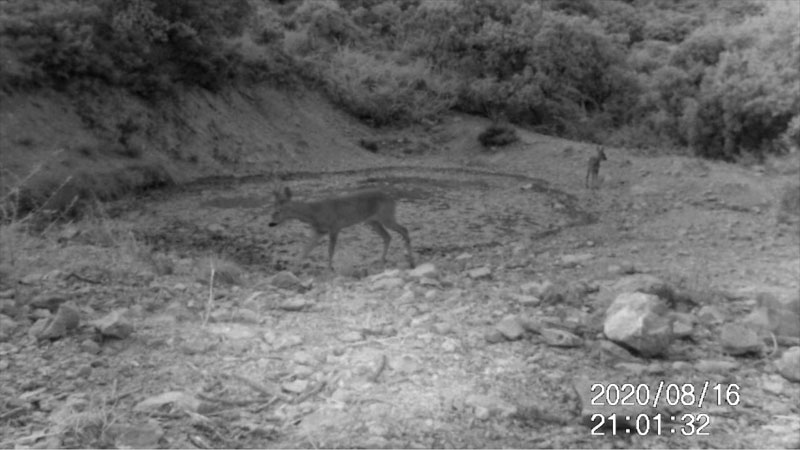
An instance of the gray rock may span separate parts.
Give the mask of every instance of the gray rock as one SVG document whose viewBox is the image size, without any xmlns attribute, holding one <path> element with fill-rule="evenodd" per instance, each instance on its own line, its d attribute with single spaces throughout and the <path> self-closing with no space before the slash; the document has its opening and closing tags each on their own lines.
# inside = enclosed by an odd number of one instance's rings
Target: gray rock
<svg viewBox="0 0 800 450">
<path fill-rule="evenodd" d="M 414 278 L 421 278 L 425 277 L 434 279 L 438 277 L 438 273 L 437 269 L 434 264 L 430 263 L 424 263 L 409 271 L 408 275 Z"/>
<path fill-rule="evenodd" d="M 102 336 L 119 339 L 125 339 L 133 333 L 134 327 L 125 316 L 127 310 L 123 308 L 112 311 L 105 316 L 99 319 L 92 321 L 91 324 Z"/>
<path fill-rule="evenodd" d="M 548 345 L 559 347 L 577 347 L 583 345 L 583 340 L 579 337 L 567 331 L 553 328 L 544 328 L 539 331 L 544 338 Z"/>
<path fill-rule="evenodd" d="M 467 277 L 474 279 L 483 279 L 491 277 L 492 273 L 490 267 L 483 266 L 483 267 L 472 269 L 467 272 Z"/>
<path fill-rule="evenodd" d="M 724 352 L 733 355 L 742 355 L 750 353 L 757 353 L 762 350 L 763 344 L 755 331 L 740 324 L 734 324 L 730 323 L 722 326 L 720 333 L 720 343 Z"/>
<path fill-rule="evenodd" d="M 59 306 L 66 302 L 68 300 L 64 297 L 52 294 L 46 294 L 34 297 L 29 303 L 32 308 L 37 309 L 46 309 L 53 313 L 54 313 L 58 310 Z"/>
<path fill-rule="evenodd" d="M 525 333 L 525 329 L 522 324 L 519 318 L 515 316 L 508 316 L 503 319 L 497 324 L 495 325 L 495 329 L 503 335 L 507 340 L 517 340 L 522 338 Z"/>
<path fill-rule="evenodd" d="M 800 346 L 796 346 L 790 348 L 783 352 L 782 356 L 777 360 L 775 362 L 778 373 L 787 379 L 793 382 L 800 382 Z"/>
<path fill-rule="evenodd" d="M 374 281 L 370 287 L 374 290 L 387 290 L 395 288 L 402 286 L 405 282 L 402 278 L 396 277 L 384 277 L 386 278 L 381 278 Z"/>
<path fill-rule="evenodd" d="M 541 298 L 554 284 L 548 280 L 540 282 L 529 282 L 523 283 L 520 287 L 522 293 L 524 294 L 536 296 Z"/>
<path fill-rule="evenodd" d="M 336 336 L 340 341 L 345 342 L 356 342 L 360 341 L 364 339 L 363 333 L 356 331 L 351 331 L 349 332 L 342 333 Z"/>
<path fill-rule="evenodd" d="M 594 255 L 590 253 L 585 253 L 581 254 L 570 254 L 561 256 L 561 264 L 565 266 L 572 266 L 584 263 L 594 258 Z"/>
<path fill-rule="evenodd" d="M 292 272 L 288 271 L 281 271 L 274 275 L 270 281 L 272 285 L 278 288 L 287 290 L 298 291 L 302 290 L 302 283 Z"/>
<path fill-rule="evenodd" d="M 299 379 L 281 384 L 281 388 L 285 391 L 290 393 L 299 394 L 303 392 L 308 388 L 309 380 Z"/>
<path fill-rule="evenodd" d="M 697 317 L 701 320 L 713 324 L 723 323 L 725 320 L 725 315 L 718 307 L 711 305 L 706 305 L 701 308 L 697 313 Z"/>
<path fill-rule="evenodd" d="M 656 296 L 639 292 L 620 294 L 606 311 L 606 318 L 604 322 L 604 333 L 608 339 L 634 349 L 646 357 L 658 356 L 666 352 L 673 339 L 671 319 L 667 317 L 666 305 Z"/>
<path fill-rule="evenodd" d="M 314 304 L 303 297 L 297 296 L 283 301 L 278 305 L 278 308 L 287 311 L 300 311 L 309 307 Z"/>
<path fill-rule="evenodd" d="M 40 340 L 48 339 L 53 340 L 62 338 L 70 331 L 78 327 L 80 320 L 80 315 L 76 307 L 70 303 L 64 303 L 59 308 L 57 313 L 47 324 L 41 332 L 36 337 Z"/>
</svg>

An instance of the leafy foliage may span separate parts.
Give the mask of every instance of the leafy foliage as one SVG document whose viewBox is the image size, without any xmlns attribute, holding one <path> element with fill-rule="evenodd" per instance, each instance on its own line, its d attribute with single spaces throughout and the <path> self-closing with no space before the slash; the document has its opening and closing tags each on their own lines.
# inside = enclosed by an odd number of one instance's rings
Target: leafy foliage
<svg viewBox="0 0 800 450">
<path fill-rule="evenodd" d="M 75 0 L 11 0 L 2 4 L 0 31 L 2 53 L 9 55 L 10 65 L 0 70 L 0 83 L 5 86 L 33 86 L 53 83 L 59 87 L 73 81 L 105 83 L 124 86 L 148 98 L 170 91 L 176 84 L 197 85 L 211 89 L 217 88 L 232 75 L 238 62 L 235 52 L 224 44 L 223 38 L 240 33 L 244 27 L 250 8 L 246 0 L 219 2 L 208 0 L 99 0 L 90 2 Z"/>
</svg>

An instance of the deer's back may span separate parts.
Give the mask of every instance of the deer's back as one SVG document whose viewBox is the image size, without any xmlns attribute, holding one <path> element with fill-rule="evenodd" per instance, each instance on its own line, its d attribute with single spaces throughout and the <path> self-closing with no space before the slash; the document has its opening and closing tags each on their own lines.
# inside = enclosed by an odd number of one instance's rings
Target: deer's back
<svg viewBox="0 0 800 450">
<path fill-rule="evenodd" d="M 369 220 L 378 219 L 394 215 L 395 207 L 395 201 L 385 192 L 373 189 L 354 192 L 346 195 L 310 202 L 314 209 L 319 212 L 321 225 L 328 231 L 332 228 L 339 229 Z"/>
</svg>

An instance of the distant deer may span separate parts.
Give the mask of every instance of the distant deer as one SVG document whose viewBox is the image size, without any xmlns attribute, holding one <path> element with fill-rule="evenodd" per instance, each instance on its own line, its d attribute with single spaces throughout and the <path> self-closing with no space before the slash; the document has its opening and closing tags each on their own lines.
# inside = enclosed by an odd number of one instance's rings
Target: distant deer
<svg viewBox="0 0 800 450">
<path fill-rule="evenodd" d="M 586 188 L 590 188 L 597 189 L 597 180 L 601 163 L 603 161 L 608 160 L 604 152 L 604 147 L 598 146 L 596 149 L 596 154 L 590 157 L 588 161 L 587 168 L 586 179 L 585 184 Z"/>
<path fill-rule="evenodd" d="M 366 190 L 353 193 L 348 195 L 311 202 L 292 201 L 292 193 L 287 186 L 283 191 L 278 190 L 274 192 L 275 199 L 273 216 L 268 226 L 273 227 L 287 220 L 296 219 L 311 226 L 312 234 L 299 260 L 304 261 L 325 233 L 329 236 L 328 257 L 328 269 L 333 270 L 332 261 L 338 234 L 342 229 L 361 223 L 369 225 L 383 240 L 382 264 L 386 264 L 386 257 L 391 238 L 386 228 L 393 230 L 400 234 L 405 243 L 406 257 L 410 266 L 415 267 L 410 239 L 407 229 L 396 222 L 395 216 L 396 202 L 384 192 L 379 190 Z"/>
</svg>

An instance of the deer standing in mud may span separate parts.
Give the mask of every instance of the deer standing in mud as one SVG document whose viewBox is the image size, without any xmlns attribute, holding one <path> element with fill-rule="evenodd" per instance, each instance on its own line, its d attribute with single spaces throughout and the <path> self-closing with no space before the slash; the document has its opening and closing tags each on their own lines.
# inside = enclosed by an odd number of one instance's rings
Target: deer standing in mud
<svg viewBox="0 0 800 450">
<path fill-rule="evenodd" d="M 596 154 L 590 157 L 588 161 L 585 184 L 586 188 L 596 189 L 598 176 L 601 162 L 607 160 L 604 149 L 601 145 L 596 148 Z"/>
<path fill-rule="evenodd" d="M 274 211 L 269 226 L 274 227 L 287 220 L 296 219 L 311 226 L 312 234 L 300 257 L 299 262 L 305 260 L 311 251 L 325 234 L 329 235 L 328 258 L 328 269 L 333 270 L 332 261 L 339 232 L 345 228 L 362 223 L 369 225 L 383 240 L 382 264 L 386 264 L 386 257 L 391 238 L 386 227 L 400 234 L 405 243 L 406 257 L 410 266 L 414 268 L 414 262 L 409 234 L 406 228 L 396 222 L 395 218 L 396 202 L 385 192 L 378 190 L 365 190 L 338 197 L 309 202 L 293 201 L 291 190 L 287 187 L 282 191 L 277 189 L 274 193 L 275 198 Z"/>
</svg>

